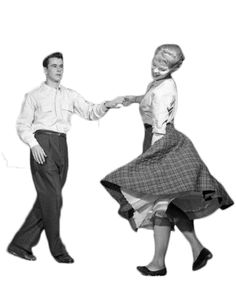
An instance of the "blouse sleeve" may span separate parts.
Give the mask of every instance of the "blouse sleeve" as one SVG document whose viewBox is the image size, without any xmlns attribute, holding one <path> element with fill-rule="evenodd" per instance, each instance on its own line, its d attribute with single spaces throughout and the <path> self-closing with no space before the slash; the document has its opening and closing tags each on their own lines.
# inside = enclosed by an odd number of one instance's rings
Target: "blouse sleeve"
<svg viewBox="0 0 236 285">
<path fill-rule="evenodd" d="M 160 139 L 166 134 L 166 127 L 168 120 L 170 112 L 173 108 L 173 105 L 175 101 L 175 92 L 167 85 L 161 85 L 159 86 L 153 90 L 152 107 L 152 129 L 153 135 L 152 144 L 153 144 Z"/>
</svg>

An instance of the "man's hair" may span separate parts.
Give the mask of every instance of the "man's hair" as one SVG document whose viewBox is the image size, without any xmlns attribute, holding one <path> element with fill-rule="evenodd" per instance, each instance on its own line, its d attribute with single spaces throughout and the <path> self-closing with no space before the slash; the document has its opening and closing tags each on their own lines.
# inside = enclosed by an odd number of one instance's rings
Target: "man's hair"
<svg viewBox="0 0 236 285">
<path fill-rule="evenodd" d="M 166 68 L 175 70 L 180 67 L 185 58 L 183 53 L 181 49 L 178 45 L 174 44 L 165 44 L 158 47 L 155 52 L 155 56 L 158 52 L 161 56 L 162 60 L 162 66 L 165 70 Z"/>
<path fill-rule="evenodd" d="M 44 68 L 48 68 L 49 59 L 52 58 L 58 58 L 63 60 L 63 54 L 60 52 L 55 52 L 51 54 L 44 58 L 43 62 L 42 63 L 42 64 Z"/>
</svg>

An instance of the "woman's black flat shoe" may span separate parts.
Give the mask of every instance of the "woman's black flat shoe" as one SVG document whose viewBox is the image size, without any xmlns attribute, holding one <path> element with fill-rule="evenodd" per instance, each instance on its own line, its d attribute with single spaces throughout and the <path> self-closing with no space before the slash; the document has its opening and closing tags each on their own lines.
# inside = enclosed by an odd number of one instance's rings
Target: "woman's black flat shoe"
<svg viewBox="0 0 236 285">
<path fill-rule="evenodd" d="M 162 270 L 153 271 L 149 270 L 146 266 L 138 266 L 137 269 L 140 273 L 146 276 L 163 276 L 167 274 L 167 272 L 166 268 L 160 269 Z"/>
<path fill-rule="evenodd" d="M 199 255 L 193 264 L 192 269 L 194 271 L 198 270 L 205 266 L 207 263 L 207 261 L 213 257 L 212 253 L 208 250 L 209 249 L 203 248 L 200 253 Z"/>
</svg>

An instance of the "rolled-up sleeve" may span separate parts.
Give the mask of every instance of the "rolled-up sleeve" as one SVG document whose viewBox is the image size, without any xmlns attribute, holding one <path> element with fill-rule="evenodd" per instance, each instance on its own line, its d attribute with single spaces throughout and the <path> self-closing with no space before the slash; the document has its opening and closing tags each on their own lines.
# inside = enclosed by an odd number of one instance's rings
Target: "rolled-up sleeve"
<svg viewBox="0 0 236 285">
<path fill-rule="evenodd" d="M 154 143 L 161 138 L 166 134 L 166 126 L 168 122 L 170 111 L 173 107 L 174 100 L 174 94 L 169 90 L 165 88 L 156 88 L 158 89 L 154 90 L 152 102 L 152 113 L 153 117 L 152 126 L 153 137 L 152 144 Z"/>
<path fill-rule="evenodd" d="M 32 129 L 32 125 L 34 118 L 35 107 L 33 102 L 32 99 L 29 94 L 25 94 L 25 99 L 22 105 L 20 114 L 18 117 L 16 124 L 17 133 L 22 141 L 30 146 L 30 148 L 38 144 L 38 143 L 34 136 Z"/>
<path fill-rule="evenodd" d="M 104 102 L 100 104 L 95 104 L 88 101 L 83 98 L 79 93 L 75 92 L 74 93 L 74 98 L 73 103 L 74 109 L 74 113 L 76 113 L 82 117 L 83 118 L 89 120 L 97 120 L 101 118 L 107 113 L 107 109 L 104 104 Z"/>
</svg>

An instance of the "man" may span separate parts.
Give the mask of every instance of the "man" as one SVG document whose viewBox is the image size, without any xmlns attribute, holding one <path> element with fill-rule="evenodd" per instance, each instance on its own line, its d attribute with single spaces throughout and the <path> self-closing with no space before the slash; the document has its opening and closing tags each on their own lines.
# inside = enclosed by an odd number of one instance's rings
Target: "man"
<svg viewBox="0 0 236 285">
<path fill-rule="evenodd" d="M 68 254 L 64 245 L 60 237 L 60 215 L 62 204 L 62 198 L 61 191 L 66 180 L 68 165 L 68 156 L 66 138 L 66 134 L 70 127 L 71 114 L 76 113 L 87 120 L 96 120 L 104 116 L 110 108 L 115 108 L 123 102 L 123 98 L 119 97 L 111 101 L 107 101 L 100 104 L 94 104 L 87 101 L 80 95 L 76 92 L 60 85 L 63 74 L 63 55 L 58 52 L 48 55 L 43 61 L 43 64 L 46 80 L 41 86 L 26 94 L 22 109 L 17 121 L 17 131 L 19 136 L 22 141 L 29 145 L 31 150 L 30 161 L 32 175 L 37 193 L 36 201 L 24 223 L 14 237 L 7 249 L 9 253 L 27 260 L 37 260 L 32 251 L 32 247 L 38 243 L 42 230 L 45 230 L 51 253 L 57 262 L 64 263 L 74 263 L 73 258 Z"/>
</svg>

